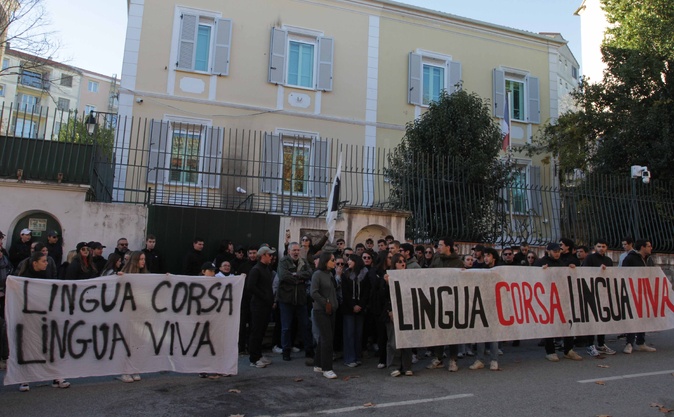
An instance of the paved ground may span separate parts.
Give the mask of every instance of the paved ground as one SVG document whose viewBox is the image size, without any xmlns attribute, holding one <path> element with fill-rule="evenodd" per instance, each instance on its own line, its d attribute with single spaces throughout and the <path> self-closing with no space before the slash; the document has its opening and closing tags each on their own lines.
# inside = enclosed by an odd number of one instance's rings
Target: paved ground
<svg viewBox="0 0 674 417">
<path fill-rule="evenodd" d="M 347 416 L 548 416 L 663 416 L 663 410 L 651 404 L 674 409 L 674 331 L 648 334 L 647 341 L 659 350 L 655 353 L 619 354 L 601 359 L 589 358 L 581 348 L 584 360 L 580 362 L 566 360 L 556 363 L 545 362 L 543 349 L 536 346 L 537 341 L 524 341 L 520 347 L 505 346 L 499 372 L 467 370 L 473 359 L 461 359 L 459 373 L 424 369 L 428 359 L 414 365 L 415 376 L 391 378 L 388 370 L 376 369 L 377 359 L 366 359 L 363 366 L 352 369 L 336 363 L 337 380 L 327 380 L 305 365 L 300 353 L 290 362 L 283 362 L 278 355 L 270 355 L 275 362 L 266 369 L 250 368 L 246 356 L 239 359 L 239 376 L 214 380 L 200 379 L 195 375 L 160 373 L 143 375 L 142 382 L 125 384 L 110 377 L 73 379 L 71 388 L 64 390 L 51 388 L 49 384 L 32 384 L 30 393 L 19 393 L 16 385 L 0 387 L 0 415 L 4 417 L 17 416 L 181 416 L 188 415 L 211 416 L 310 416 L 328 414 Z M 609 344 L 617 350 L 623 346 L 623 341 L 609 337 Z"/>
</svg>

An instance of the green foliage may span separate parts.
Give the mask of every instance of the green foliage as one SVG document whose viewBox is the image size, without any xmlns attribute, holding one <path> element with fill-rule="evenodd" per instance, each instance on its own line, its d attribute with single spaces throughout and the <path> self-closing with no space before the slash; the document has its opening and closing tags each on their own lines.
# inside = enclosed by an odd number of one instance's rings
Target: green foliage
<svg viewBox="0 0 674 417">
<path fill-rule="evenodd" d="M 115 133 L 114 129 L 99 125 L 96 126 L 93 134 L 89 134 L 86 123 L 86 117 L 79 121 L 76 117 L 69 117 L 66 123 L 60 129 L 58 137 L 58 141 L 63 142 L 70 142 L 86 144 L 97 144 L 102 154 L 106 156 L 108 160 L 112 160 Z"/>
<path fill-rule="evenodd" d="M 616 26 L 608 30 L 602 53 L 607 66 L 602 83 L 591 84 L 592 80 L 584 80 L 574 95 L 578 109 L 562 115 L 555 125 L 548 125 L 532 146 L 528 147 L 529 153 L 551 153 L 558 158 L 562 170 L 579 169 L 587 173 L 629 175 L 630 165 L 647 165 L 654 178 L 669 177 L 674 159 L 674 141 L 671 134 L 674 121 L 673 91 L 674 85 L 674 39 L 671 35 L 671 28 L 674 24 L 674 3 L 670 0 L 646 0 L 637 2 L 630 0 L 603 0 L 608 21 Z"/>
<path fill-rule="evenodd" d="M 450 95 L 444 91 L 437 102 L 432 102 L 426 112 L 419 118 L 407 124 L 405 137 L 390 156 L 387 174 L 392 186 L 392 201 L 399 208 L 412 211 L 413 215 L 408 224 L 408 236 L 419 238 L 436 238 L 444 236 L 476 240 L 491 239 L 500 229 L 499 220 L 495 218 L 495 208 L 499 201 L 499 191 L 506 184 L 512 164 L 498 159 L 502 143 L 502 135 L 491 114 L 489 105 L 476 94 L 459 91 Z"/>
</svg>

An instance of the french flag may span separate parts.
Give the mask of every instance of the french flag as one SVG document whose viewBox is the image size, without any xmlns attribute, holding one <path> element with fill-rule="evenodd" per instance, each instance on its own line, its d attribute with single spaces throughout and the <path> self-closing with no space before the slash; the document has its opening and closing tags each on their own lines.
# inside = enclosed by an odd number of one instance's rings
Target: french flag
<svg viewBox="0 0 674 417">
<path fill-rule="evenodd" d="M 509 93 L 506 97 L 504 109 L 504 116 L 500 123 L 503 137 L 502 150 L 507 151 L 510 146 L 510 126 L 509 103 Z"/>
</svg>

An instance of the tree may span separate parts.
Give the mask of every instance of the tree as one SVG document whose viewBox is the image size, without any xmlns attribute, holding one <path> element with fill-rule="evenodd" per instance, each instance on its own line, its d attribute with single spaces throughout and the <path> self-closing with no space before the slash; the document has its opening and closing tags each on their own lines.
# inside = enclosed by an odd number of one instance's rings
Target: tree
<svg viewBox="0 0 674 417">
<path fill-rule="evenodd" d="M 556 124 L 548 124 L 541 135 L 529 149 L 530 153 L 551 153 L 558 158 L 562 171 L 577 169 L 596 175 L 613 174 L 629 175 L 630 165 L 647 165 L 655 178 L 669 177 L 674 162 L 674 108 L 673 104 L 674 72 L 674 39 L 671 35 L 671 28 L 674 23 L 674 3 L 670 0 L 602 0 L 608 22 L 613 25 L 607 32 L 601 55 L 607 65 L 603 80 L 595 84 L 585 79 L 573 96 L 579 109 L 560 116 Z"/>
<path fill-rule="evenodd" d="M 405 136 L 390 156 L 387 174 L 392 186 L 391 199 L 397 207 L 411 211 L 413 216 L 408 223 L 408 236 L 419 238 L 438 238 L 444 236 L 476 241 L 491 239 L 500 232 L 498 213 L 499 192 L 507 182 L 511 164 L 498 158 L 502 142 L 501 130 L 492 118 L 489 105 L 476 94 L 460 90 L 450 95 L 444 90 L 438 100 L 430 104 L 428 110 L 419 118 L 407 124 Z"/>
<path fill-rule="evenodd" d="M 68 142 L 84 144 L 95 144 L 102 153 L 111 161 L 113 152 L 114 143 L 115 129 L 105 120 L 100 120 L 95 115 L 93 120 L 89 120 L 90 115 L 83 114 L 81 119 L 78 120 L 77 113 L 63 112 L 63 116 L 67 116 L 67 120 L 63 123 L 58 135 L 58 142 Z M 88 123 L 93 121 L 94 129 L 90 134 Z"/>
</svg>

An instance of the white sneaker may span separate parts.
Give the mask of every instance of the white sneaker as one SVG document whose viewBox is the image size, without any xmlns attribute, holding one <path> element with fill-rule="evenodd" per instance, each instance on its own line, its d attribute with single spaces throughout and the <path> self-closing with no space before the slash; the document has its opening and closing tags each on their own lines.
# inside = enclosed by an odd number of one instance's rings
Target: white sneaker
<svg viewBox="0 0 674 417">
<path fill-rule="evenodd" d="M 253 367 L 260 368 L 264 368 L 268 365 L 260 360 L 256 361 L 258 362 L 250 362 L 250 366 Z"/>
<path fill-rule="evenodd" d="M 134 382 L 133 378 L 128 374 L 124 374 L 117 378 L 121 381 L 126 383 L 130 383 Z"/>
<path fill-rule="evenodd" d="M 551 353 L 553 354 L 547 354 L 546 357 L 547 360 L 553 362 L 559 362 L 560 360 L 557 354 L 555 353 Z"/>
<path fill-rule="evenodd" d="M 382 369 L 386 367 L 386 364 L 382 363 L 379 363 L 377 366 L 378 369 Z"/>
<path fill-rule="evenodd" d="M 448 367 L 448 371 L 451 372 L 457 372 L 459 369 L 456 360 L 454 360 L 450 359 Z"/>
<path fill-rule="evenodd" d="M 131 375 L 131 376 L 134 381 L 139 381 L 141 380 L 141 376 L 138 374 L 135 374 Z"/>
<path fill-rule="evenodd" d="M 269 365 L 273 363 L 272 362 L 271 359 L 265 356 L 263 356 L 258 360 L 261 362 L 265 364 L 265 365 Z"/>
<path fill-rule="evenodd" d="M 623 353 L 627 354 L 631 354 L 633 350 L 632 344 L 631 343 L 627 343 L 624 348 L 623 351 Z"/>
<path fill-rule="evenodd" d="M 439 369 L 444 367 L 443 362 L 437 359 L 433 359 L 431 363 L 425 368 L 430 369 Z"/>
<path fill-rule="evenodd" d="M 19 387 L 19 391 L 22 392 L 28 392 L 30 389 L 30 387 L 28 383 L 22 383 Z"/>
<path fill-rule="evenodd" d="M 490 363 L 490 370 L 493 371 L 498 371 L 499 369 L 498 362 L 493 360 Z"/>
<path fill-rule="evenodd" d="M 470 357 L 476 356 L 475 355 L 475 354 L 471 349 L 467 348 L 465 354 Z"/>
<path fill-rule="evenodd" d="M 475 361 L 471 366 L 470 364 L 469 369 L 474 370 L 483 369 L 484 367 L 484 366 L 483 362 L 479 360 L 475 360 Z"/>
<path fill-rule="evenodd" d="M 52 387 L 57 388 L 63 388 L 61 389 L 69 388 L 71 383 L 63 379 L 56 379 L 58 380 L 53 380 L 52 385 Z"/>
<path fill-rule="evenodd" d="M 296 347 L 293 346 L 291 349 L 291 350 L 293 353 L 297 353 L 300 352 L 300 349 Z"/>
<path fill-rule="evenodd" d="M 322 373 L 323 371 L 321 367 L 316 367 L 316 365 L 313 369 L 313 371 L 318 373 Z"/>
<path fill-rule="evenodd" d="M 642 345 L 636 345 L 636 349 L 637 351 L 646 352 L 655 352 L 656 350 L 656 349 L 652 347 L 645 344 L 640 344 Z"/>
<path fill-rule="evenodd" d="M 273 353 L 280 354 L 282 354 L 283 353 L 283 349 L 277 345 L 275 345 L 272 349 Z"/>
<path fill-rule="evenodd" d="M 600 355 L 599 351 L 596 349 L 595 345 L 591 345 L 586 349 L 588 354 L 588 355 L 592 357 L 596 357 Z"/>
<path fill-rule="evenodd" d="M 327 371 L 323 372 L 323 376 L 326 378 L 331 379 L 336 379 L 337 377 L 337 375 L 333 372 L 335 371 L 329 370 L 331 371 Z"/>
<path fill-rule="evenodd" d="M 397 377 L 401 375 L 401 372 L 399 370 L 395 370 L 391 372 L 390 376 L 393 377 Z"/>
</svg>

